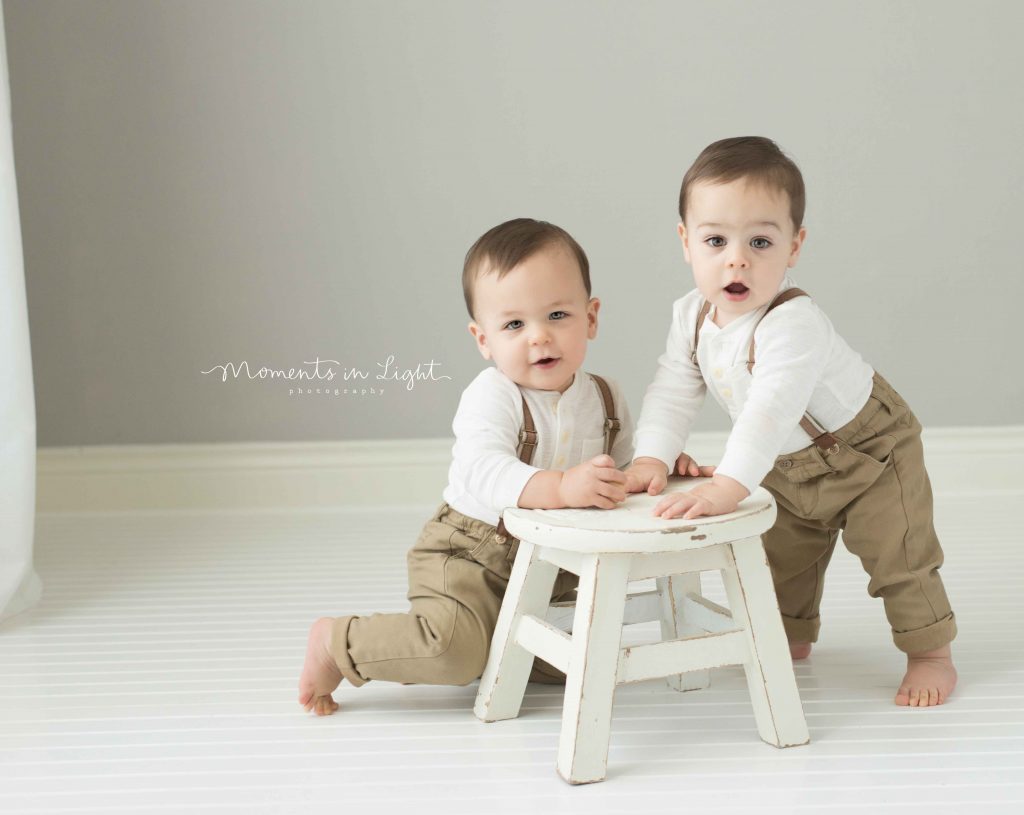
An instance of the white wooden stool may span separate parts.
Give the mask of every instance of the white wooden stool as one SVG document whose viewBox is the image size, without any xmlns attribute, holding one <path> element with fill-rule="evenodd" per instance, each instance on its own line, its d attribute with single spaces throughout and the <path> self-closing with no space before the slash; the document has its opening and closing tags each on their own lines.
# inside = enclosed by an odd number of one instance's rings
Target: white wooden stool
<svg viewBox="0 0 1024 815">
<path fill-rule="evenodd" d="M 478 718 L 489 722 L 518 717 L 535 654 L 567 675 L 557 770 L 568 783 L 579 784 L 603 780 L 606 770 L 614 690 L 620 684 L 665 676 L 678 691 L 707 687 L 709 668 L 743 664 L 760 739 L 779 748 L 808 743 L 809 739 L 771 577 L 759 535 L 773 525 L 777 511 L 772 497 L 761 487 L 731 514 L 691 520 L 653 518 L 653 507 L 661 498 L 639 493 L 614 510 L 507 510 L 503 515 L 506 529 L 521 540 L 473 709 Z M 581 576 L 569 634 L 556 624 L 567 609 L 548 606 L 559 567 Z M 623 624 L 661 619 L 662 642 L 620 648 Z M 700 595 L 700 572 L 720 569 L 731 609 L 722 608 Z M 657 591 L 627 595 L 627 581 L 656 578 Z M 686 490 L 709 479 L 672 479 L 667 490 Z"/>
</svg>

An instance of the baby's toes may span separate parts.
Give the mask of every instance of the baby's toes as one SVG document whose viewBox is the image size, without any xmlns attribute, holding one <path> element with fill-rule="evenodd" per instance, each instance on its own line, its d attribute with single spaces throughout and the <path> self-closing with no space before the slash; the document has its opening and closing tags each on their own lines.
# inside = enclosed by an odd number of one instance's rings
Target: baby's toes
<svg viewBox="0 0 1024 815">
<path fill-rule="evenodd" d="M 317 697 L 315 704 L 315 712 L 317 716 L 331 715 L 338 707 L 330 695 Z"/>
</svg>

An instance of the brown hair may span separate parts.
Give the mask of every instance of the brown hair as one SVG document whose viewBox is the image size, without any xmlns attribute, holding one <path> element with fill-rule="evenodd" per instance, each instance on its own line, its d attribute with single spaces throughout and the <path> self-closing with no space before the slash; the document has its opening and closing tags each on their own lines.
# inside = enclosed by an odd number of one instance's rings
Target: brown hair
<svg viewBox="0 0 1024 815">
<path fill-rule="evenodd" d="M 473 290 L 476 279 L 484 274 L 497 273 L 500 280 L 514 268 L 538 252 L 556 244 L 561 244 L 573 254 L 579 267 L 588 298 L 592 294 L 588 260 L 584 251 L 572 236 L 562 228 L 550 223 L 527 218 L 519 218 L 507 221 L 487 231 L 470 248 L 465 259 L 462 279 L 464 296 L 470 316 L 475 318 L 473 311 Z"/>
<path fill-rule="evenodd" d="M 679 202 L 680 219 L 684 222 L 691 187 L 698 182 L 726 183 L 743 178 L 772 190 L 786 192 L 790 203 L 790 213 L 795 233 L 802 225 L 805 208 L 805 188 L 799 168 L 772 140 L 764 137 L 751 136 L 729 138 L 714 142 L 703 150 L 685 174 L 680 191 Z"/>
</svg>

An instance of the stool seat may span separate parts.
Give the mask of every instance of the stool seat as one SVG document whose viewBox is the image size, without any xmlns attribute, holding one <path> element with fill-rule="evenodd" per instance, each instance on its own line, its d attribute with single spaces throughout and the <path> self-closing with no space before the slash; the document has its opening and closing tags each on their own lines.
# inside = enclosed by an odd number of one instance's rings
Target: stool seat
<svg viewBox="0 0 1024 815">
<path fill-rule="evenodd" d="M 678 518 L 667 520 L 652 516 L 654 508 L 663 498 L 664 493 L 652 497 L 646 493 L 630 495 L 625 502 L 612 510 L 590 509 L 535 510 L 515 508 L 505 510 L 502 516 L 507 530 L 517 538 L 576 552 L 662 552 L 698 548 L 760 534 L 774 523 L 776 512 L 774 499 L 764 488 L 758 487 L 752 495 L 742 501 L 735 512 L 723 515 L 684 520 Z M 666 491 L 685 492 L 700 484 L 710 482 L 709 478 L 672 479 Z"/>
<path fill-rule="evenodd" d="M 502 516 L 507 531 L 519 539 L 518 550 L 493 635 L 473 712 L 487 723 L 518 716 L 535 656 L 567 674 L 557 765 L 558 774 L 574 785 L 599 781 L 605 778 L 614 692 L 616 685 L 662 677 L 677 691 L 697 690 L 709 684 L 709 668 L 743 665 L 759 736 L 774 747 L 786 747 L 807 743 L 809 738 L 769 569 L 760 537 L 775 521 L 776 509 L 773 497 L 760 487 L 731 514 L 687 520 L 654 518 L 651 511 L 662 496 L 633 495 L 615 509 L 506 510 Z M 621 648 L 622 625 L 660 619 L 661 641 Z M 576 602 L 549 604 L 559 568 L 580 575 Z M 700 572 L 720 570 L 730 608 L 721 607 L 701 595 Z M 655 578 L 657 591 L 629 594 L 628 581 Z M 673 478 L 666 491 L 685 491 L 708 479 Z"/>
</svg>

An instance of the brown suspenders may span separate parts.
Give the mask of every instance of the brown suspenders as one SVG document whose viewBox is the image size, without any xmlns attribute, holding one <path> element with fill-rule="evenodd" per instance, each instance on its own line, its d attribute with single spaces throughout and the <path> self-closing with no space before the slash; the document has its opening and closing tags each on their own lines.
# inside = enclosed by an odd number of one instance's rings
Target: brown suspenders
<svg viewBox="0 0 1024 815">
<path fill-rule="evenodd" d="M 604 453 L 610 455 L 613 444 L 621 426 L 619 419 L 615 417 L 614 403 L 610 387 L 602 377 L 590 374 L 600 390 L 604 409 L 605 419 L 604 425 L 605 437 Z M 531 464 L 538 442 L 538 436 L 533 418 L 524 396 L 522 402 L 524 421 L 517 452 L 520 460 L 524 463 Z"/>
<path fill-rule="evenodd" d="M 838 450 L 838 443 L 835 437 L 826 431 L 806 412 L 800 421 L 800 426 L 811 438 L 814 444 L 822 450 L 834 453 Z M 696 323 L 691 360 L 699 369 L 699 363 L 697 359 L 697 348 L 701 328 L 711 308 L 711 303 L 705 300 L 699 312 Z M 803 290 L 794 287 L 779 294 L 769 305 L 761 319 L 765 316 L 774 308 L 797 297 L 808 296 Z M 754 337 L 752 332 L 748 353 L 747 368 L 751 374 L 755 363 L 755 344 Z"/>
</svg>

